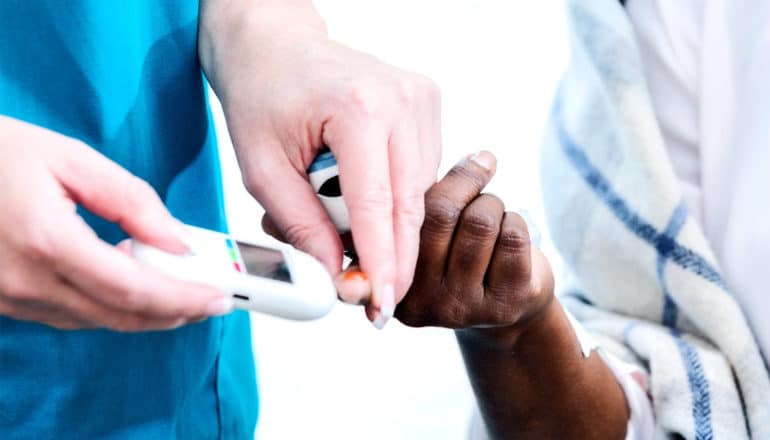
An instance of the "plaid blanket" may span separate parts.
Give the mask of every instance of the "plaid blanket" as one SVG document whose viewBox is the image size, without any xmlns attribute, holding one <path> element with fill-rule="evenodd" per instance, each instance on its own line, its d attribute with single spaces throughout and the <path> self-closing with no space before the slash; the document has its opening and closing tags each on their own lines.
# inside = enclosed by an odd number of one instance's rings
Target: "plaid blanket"
<svg viewBox="0 0 770 440">
<path fill-rule="evenodd" d="M 743 314 L 720 274 L 719 266 L 702 231 L 688 213 L 652 109 L 631 24 L 618 0 L 567 0 L 571 40 L 571 59 L 555 101 L 542 152 L 542 173 L 546 211 L 551 235 L 569 270 L 560 296 L 563 303 L 610 353 L 647 371 L 659 438 L 682 436 L 688 439 L 770 439 L 770 380 L 767 367 Z"/>
</svg>

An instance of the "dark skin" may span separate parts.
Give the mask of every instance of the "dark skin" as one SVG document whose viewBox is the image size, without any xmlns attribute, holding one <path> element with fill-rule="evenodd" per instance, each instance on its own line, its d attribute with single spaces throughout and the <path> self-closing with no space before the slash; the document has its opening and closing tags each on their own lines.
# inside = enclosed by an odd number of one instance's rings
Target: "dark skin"
<svg viewBox="0 0 770 440">
<path fill-rule="evenodd" d="M 555 300 L 553 275 L 547 260 L 540 250 L 531 245 L 526 224 L 517 213 L 507 212 L 500 198 L 482 192 L 494 174 L 494 156 L 484 151 L 480 160 L 465 159 L 426 193 L 426 216 L 421 232 L 420 251 L 414 280 L 406 296 L 396 309 L 395 316 L 404 324 L 415 327 L 436 326 L 454 329 L 481 412 L 491 439 L 623 439 L 625 435 L 629 412 L 623 392 L 612 373 L 595 351 L 585 359 L 572 328 L 559 302 Z"/>
</svg>

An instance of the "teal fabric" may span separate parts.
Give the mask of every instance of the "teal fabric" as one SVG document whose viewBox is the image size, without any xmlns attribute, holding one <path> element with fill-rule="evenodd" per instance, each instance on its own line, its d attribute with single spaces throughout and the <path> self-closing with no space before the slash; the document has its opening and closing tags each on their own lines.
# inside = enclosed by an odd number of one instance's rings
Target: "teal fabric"
<svg viewBox="0 0 770 440">
<path fill-rule="evenodd" d="M 217 230 L 226 230 L 215 137 L 196 51 L 197 2 L 190 0 L 90 0 L 1 0 L 0 5 L 0 113 L 80 139 L 153 185 L 175 215 L 185 222 Z M 63 439 L 164 439 L 253 438 L 258 406 L 248 315 L 237 313 L 173 331 L 133 334 L 98 331 L 63 332 L 41 325 L 0 317 L 0 439 L 52 438 Z M 106 242 L 117 243 L 126 233 L 83 210 L 79 211 Z"/>
</svg>

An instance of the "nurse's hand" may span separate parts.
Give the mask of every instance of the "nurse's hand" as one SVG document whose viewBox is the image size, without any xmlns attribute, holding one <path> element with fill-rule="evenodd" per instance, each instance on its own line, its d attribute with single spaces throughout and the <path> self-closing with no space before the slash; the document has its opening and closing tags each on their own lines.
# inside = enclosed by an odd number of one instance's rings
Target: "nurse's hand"
<svg viewBox="0 0 770 440">
<path fill-rule="evenodd" d="M 306 170 L 323 144 L 328 145 L 338 160 L 340 180 L 362 269 L 372 282 L 374 293 L 367 301 L 368 318 L 384 322 L 410 286 L 415 267 L 424 212 L 424 193 L 435 181 L 440 155 L 440 96 L 436 85 L 425 77 L 397 69 L 374 58 L 328 39 L 324 25 L 308 1 L 221 2 L 209 0 L 202 2 L 199 51 L 202 64 L 223 106 L 247 190 L 264 206 L 273 223 L 290 243 L 320 259 L 333 275 L 341 270 L 342 246 L 337 233 L 307 180 Z"/>
<path fill-rule="evenodd" d="M 24 122 L 0 116 L 0 204 L 3 213 L 0 220 L 0 315 L 22 320 L 34 321 L 64 329 L 72 329 L 100 327 L 123 331 L 135 331 L 170 328 L 228 311 L 232 305 L 221 292 L 209 287 L 174 280 L 138 263 L 123 251 L 100 240 L 76 212 L 76 203 L 109 221 L 116 222 L 131 236 L 171 252 L 186 252 L 181 226 L 168 212 L 157 195 L 150 186 L 81 142 Z"/>
</svg>

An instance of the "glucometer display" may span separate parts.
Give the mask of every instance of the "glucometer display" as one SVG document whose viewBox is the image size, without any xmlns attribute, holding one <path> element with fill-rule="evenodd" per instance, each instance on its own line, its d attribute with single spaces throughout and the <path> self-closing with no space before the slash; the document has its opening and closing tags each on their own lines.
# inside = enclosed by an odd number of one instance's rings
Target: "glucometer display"
<svg viewBox="0 0 770 440">
<path fill-rule="evenodd" d="M 292 283 L 291 275 L 283 255 L 281 251 L 235 241 L 240 252 L 247 273 L 254 276 L 258 276 L 288 283 Z"/>
</svg>

